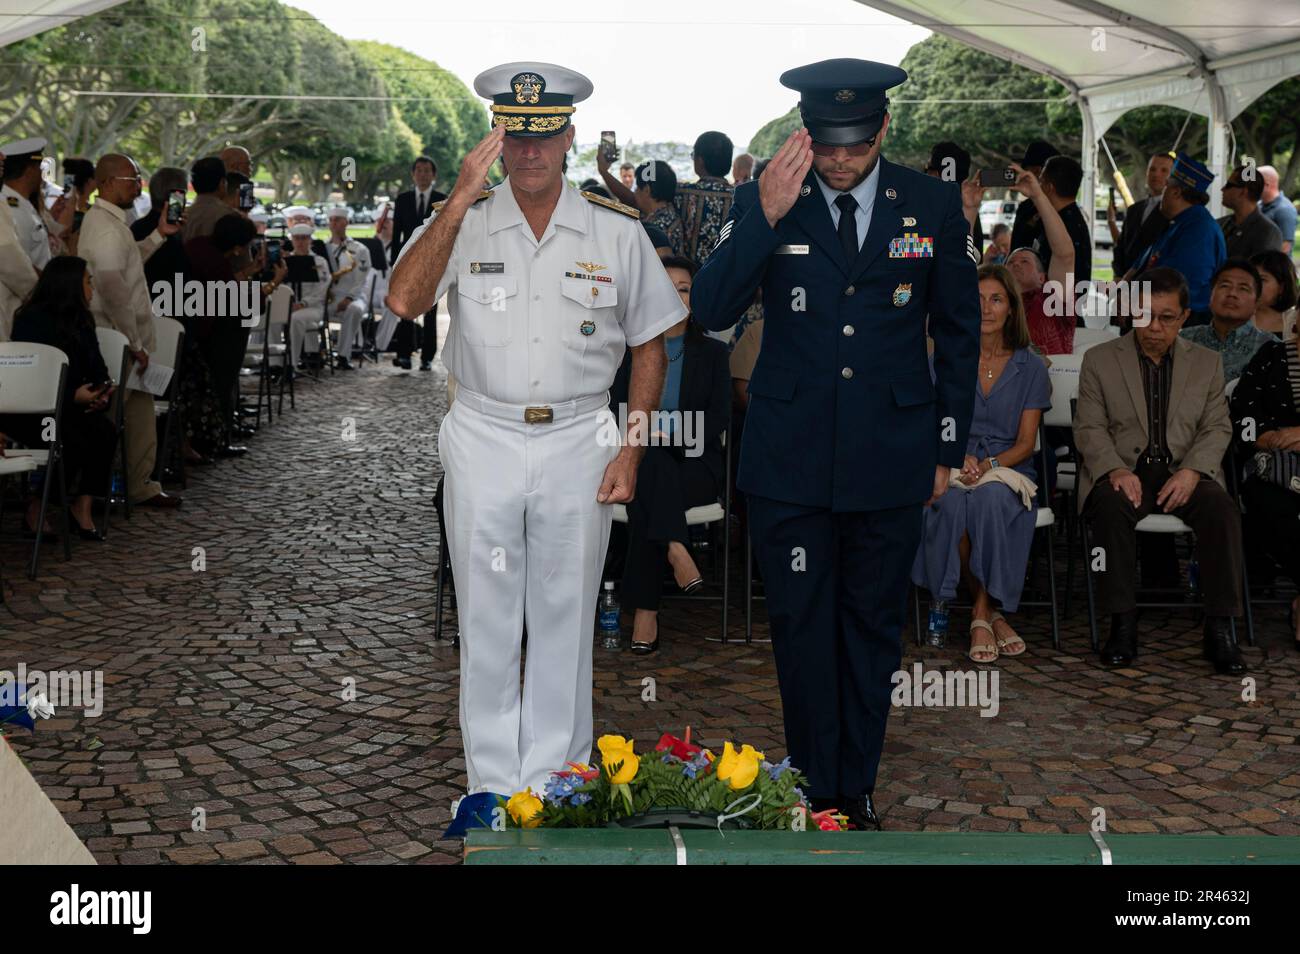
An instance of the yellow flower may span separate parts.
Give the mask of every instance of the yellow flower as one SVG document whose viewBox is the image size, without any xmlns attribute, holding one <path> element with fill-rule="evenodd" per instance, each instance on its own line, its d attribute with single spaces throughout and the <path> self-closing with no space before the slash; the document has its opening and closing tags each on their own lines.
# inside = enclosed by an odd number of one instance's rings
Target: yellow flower
<svg viewBox="0 0 1300 954">
<path fill-rule="evenodd" d="M 542 820 L 541 814 L 542 806 L 541 800 L 530 791 L 526 789 L 512 795 L 508 800 L 506 807 L 508 813 L 513 820 L 523 828 L 534 828 L 539 826 Z"/>
<path fill-rule="evenodd" d="M 743 745 L 740 751 L 736 752 L 731 742 L 725 742 L 724 751 L 716 766 L 717 775 L 720 780 L 727 781 L 734 792 L 746 788 L 752 784 L 756 778 L 764 755 L 747 744 Z"/>
<path fill-rule="evenodd" d="M 639 757 L 633 753 L 634 742 L 620 736 L 606 735 L 597 740 L 597 745 L 601 753 L 603 766 L 613 785 L 630 783 L 635 777 L 639 768 Z"/>
</svg>

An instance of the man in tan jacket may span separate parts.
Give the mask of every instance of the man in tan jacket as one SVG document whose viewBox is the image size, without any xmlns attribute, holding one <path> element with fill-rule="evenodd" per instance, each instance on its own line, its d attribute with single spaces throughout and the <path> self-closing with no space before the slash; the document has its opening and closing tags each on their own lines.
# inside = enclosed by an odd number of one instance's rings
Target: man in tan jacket
<svg viewBox="0 0 1300 954">
<path fill-rule="evenodd" d="M 1081 457 L 1079 492 L 1080 509 L 1090 524 L 1090 560 L 1101 550 L 1105 570 L 1097 573 L 1099 613 L 1112 615 L 1111 634 L 1100 655 L 1107 665 L 1128 666 L 1137 654 L 1136 607 L 1137 522 L 1152 513 L 1170 513 L 1194 529 L 1206 615 L 1203 652 L 1221 674 L 1238 674 L 1246 671 L 1229 622 L 1241 612 L 1242 543 L 1239 510 L 1223 486 L 1222 465 L 1232 434 L 1219 355 L 1178 336 L 1189 314 L 1187 283 L 1174 269 L 1158 268 L 1144 273 L 1139 280 L 1150 283 L 1150 323 L 1126 335 L 1089 349 L 1082 362 L 1073 434 Z"/>
</svg>

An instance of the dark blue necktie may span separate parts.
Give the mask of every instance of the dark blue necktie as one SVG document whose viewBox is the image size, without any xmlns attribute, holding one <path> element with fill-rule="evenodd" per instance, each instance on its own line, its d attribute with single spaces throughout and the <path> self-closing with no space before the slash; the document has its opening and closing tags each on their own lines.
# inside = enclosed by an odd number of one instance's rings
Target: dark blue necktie
<svg viewBox="0 0 1300 954">
<path fill-rule="evenodd" d="M 838 233 L 847 264 L 852 265 L 858 255 L 859 247 L 855 213 L 858 205 L 855 199 L 851 194 L 845 193 L 835 198 L 835 204 L 840 210 Z"/>
</svg>

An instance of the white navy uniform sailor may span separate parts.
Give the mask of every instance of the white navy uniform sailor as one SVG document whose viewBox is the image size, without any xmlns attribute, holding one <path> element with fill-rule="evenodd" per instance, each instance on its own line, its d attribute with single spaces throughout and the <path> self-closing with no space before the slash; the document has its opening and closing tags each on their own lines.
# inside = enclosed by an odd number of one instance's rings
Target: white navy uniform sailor
<svg viewBox="0 0 1300 954">
<path fill-rule="evenodd" d="M 353 347 L 360 343 L 361 326 L 366 313 L 364 290 L 372 264 L 367 247 L 349 237 L 337 244 L 331 236 L 325 245 L 333 274 L 342 273 L 334 282 L 331 292 L 329 308 L 330 321 L 339 323 L 338 354 L 341 359 L 350 359 Z M 338 217 L 346 219 L 347 209 L 337 206 L 328 213 L 331 219 Z M 340 312 L 339 305 L 346 299 L 352 299 L 347 307 Z"/>
<path fill-rule="evenodd" d="M 20 246 L 36 269 L 43 270 L 52 257 L 48 231 L 44 219 L 28 199 L 6 184 L 0 192 L 6 204 Z"/>
<path fill-rule="evenodd" d="M 591 687 L 595 613 L 613 508 L 596 500 L 605 469 L 618 453 L 618 430 L 608 405 L 608 391 L 627 347 L 645 344 L 682 319 L 687 312 L 633 210 L 565 186 L 540 240 L 521 213 L 508 178 L 467 210 L 434 300 L 446 294 L 450 319 L 444 362 L 458 383 L 455 401 L 442 423 L 437 442 L 443 470 L 446 529 L 458 599 L 461 645 L 460 715 L 470 793 L 510 794 L 528 786 L 540 791 L 550 772 L 590 759 L 593 736 Z M 510 64 L 481 75 L 475 89 L 506 89 L 510 76 L 530 68 L 544 70 L 549 90 L 574 77 L 591 89 L 584 77 L 546 64 Z M 518 684 L 522 634 L 526 625 L 529 643 L 522 698 Z M 436 212 L 411 236 L 397 261 L 409 254 L 438 216 Z"/>
<path fill-rule="evenodd" d="M 291 310 L 289 331 L 292 360 L 296 363 L 302 354 L 304 343 L 309 342 L 313 350 L 319 347 L 319 331 L 324 313 L 326 297 L 330 287 L 331 271 L 328 263 L 321 256 L 308 252 L 314 263 L 317 279 L 315 283 L 303 283 L 298 301 L 303 307 Z M 314 230 L 311 225 L 295 224 L 289 228 L 290 236 L 311 236 Z"/>
</svg>

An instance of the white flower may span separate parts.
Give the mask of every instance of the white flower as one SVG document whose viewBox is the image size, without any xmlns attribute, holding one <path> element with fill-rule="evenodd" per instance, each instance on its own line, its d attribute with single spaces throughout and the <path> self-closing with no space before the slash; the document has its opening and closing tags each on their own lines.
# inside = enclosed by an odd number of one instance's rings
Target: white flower
<svg viewBox="0 0 1300 954">
<path fill-rule="evenodd" d="M 26 705 L 29 716 L 34 719 L 38 717 L 46 720 L 55 714 L 55 708 L 47 699 L 43 693 L 40 693 L 28 699 Z"/>
</svg>

